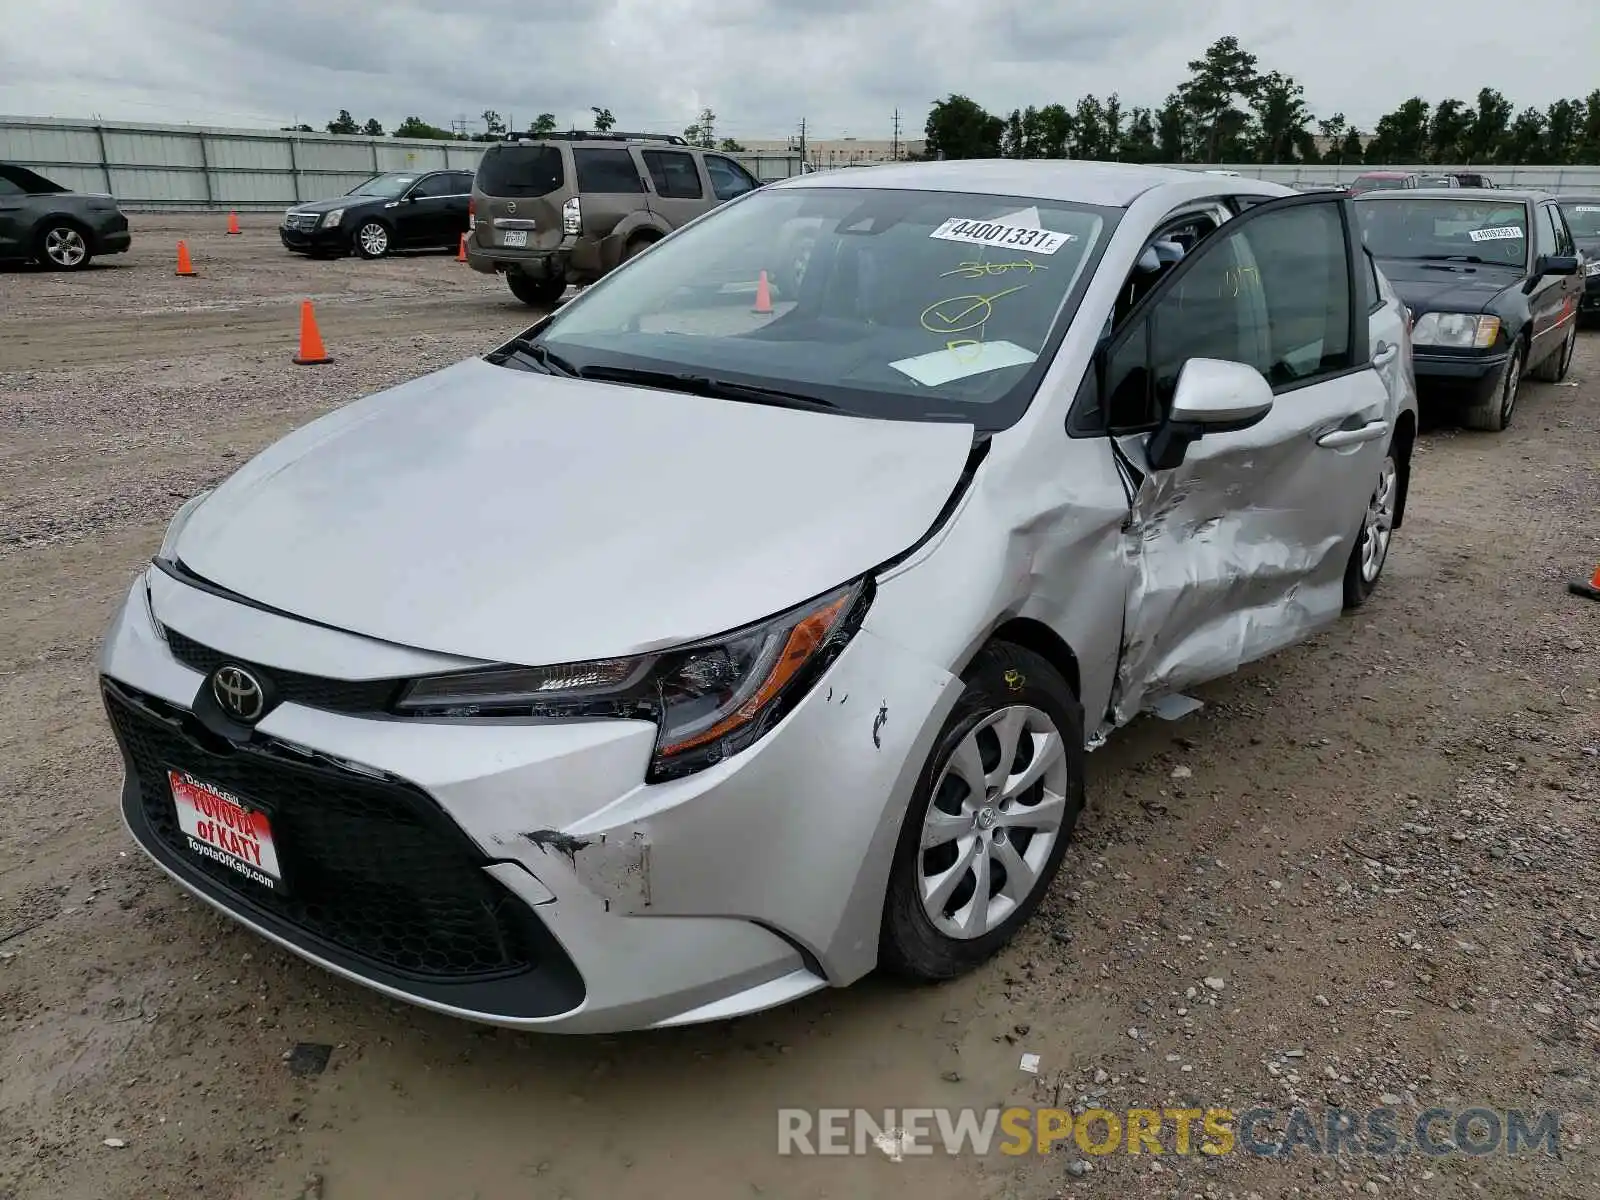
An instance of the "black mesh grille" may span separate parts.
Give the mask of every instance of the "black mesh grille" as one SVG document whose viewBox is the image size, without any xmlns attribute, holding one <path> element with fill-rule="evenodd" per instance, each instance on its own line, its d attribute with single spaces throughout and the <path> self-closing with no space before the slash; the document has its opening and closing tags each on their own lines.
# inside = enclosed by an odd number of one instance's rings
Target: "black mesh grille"
<svg viewBox="0 0 1600 1200">
<path fill-rule="evenodd" d="M 319 709 L 350 714 L 371 714 L 386 711 L 396 697 L 403 682 L 399 680 L 344 681 L 260 666 L 225 654 L 204 645 L 167 626 L 165 631 L 169 647 L 177 660 L 196 671 L 206 675 L 227 661 L 249 665 L 270 679 L 282 701 Z"/>
<path fill-rule="evenodd" d="M 486 860 L 424 793 L 393 782 L 369 779 L 335 766 L 292 761 L 260 748 L 209 749 L 180 728 L 184 715 L 156 716 L 107 689 L 107 708 L 137 782 L 145 816 L 155 835 L 185 858 L 218 891 L 238 896 L 351 955 L 410 977 L 456 981 L 528 971 L 536 965 L 527 907 L 482 870 Z M 174 767 L 261 806 L 269 817 L 288 889 L 281 895 L 247 882 L 228 867 L 191 853 L 178 824 L 166 774 Z"/>
</svg>

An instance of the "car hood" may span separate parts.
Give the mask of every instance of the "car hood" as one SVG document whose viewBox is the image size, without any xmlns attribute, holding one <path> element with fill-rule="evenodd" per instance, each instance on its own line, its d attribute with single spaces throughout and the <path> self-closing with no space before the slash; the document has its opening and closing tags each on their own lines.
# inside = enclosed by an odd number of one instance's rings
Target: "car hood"
<svg viewBox="0 0 1600 1200">
<path fill-rule="evenodd" d="M 315 213 L 325 213 L 338 209 L 348 209 L 365 205 L 381 205 L 386 202 L 382 197 L 342 196 L 328 199 L 298 203 L 292 206 L 291 211 Z"/>
<path fill-rule="evenodd" d="M 930 529 L 958 482 L 973 445 L 973 426 L 845 417 L 536 374 L 473 359 L 347 406 L 289 435 L 245 466 L 194 509 L 169 550 L 193 574 L 256 602 L 302 618 L 399 644 L 472 658 L 535 665 L 643 652 L 720 633 L 777 613 L 861 574 L 908 548 Z"/>
<path fill-rule="evenodd" d="M 1442 269 L 1446 264 L 1428 264 L 1406 259 L 1378 259 L 1381 269 L 1405 304 L 1417 314 L 1428 312 L 1464 312 L 1475 313 L 1483 311 L 1502 293 L 1525 277 L 1522 268 L 1479 264 L 1464 264 L 1461 270 Z"/>
</svg>

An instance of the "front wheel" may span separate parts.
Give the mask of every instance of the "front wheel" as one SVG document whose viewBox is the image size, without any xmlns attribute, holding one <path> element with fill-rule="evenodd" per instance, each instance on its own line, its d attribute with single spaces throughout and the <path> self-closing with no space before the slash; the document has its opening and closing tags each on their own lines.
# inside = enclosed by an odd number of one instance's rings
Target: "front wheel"
<svg viewBox="0 0 1600 1200">
<path fill-rule="evenodd" d="M 391 233 L 387 226 L 380 221 L 372 220 L 360 224 L 353 235 L 353 248 L 358 255 L 367 259 L 377 259 L 387 256 L 391 247 Z"/>
<path fill-rule="evenodd" d="M 1524 349 L 1520 337 L 1512 348 L 1503 373 L 1493 393 L 1481 403 L 1466 410 L 1462 421 L 1468 428 L 1490 432 L 1502 432 L 1510 423 L 1519 395 L 1524 359 Z"/>
<path fill-rule="evenodd" d="M 74 225 L 64 222 L 48 226 L 40 233 L 37 260 L 49 270 L 78 270 L 86 267 L 92 257 L 87 238 L 81 229 Z"/>
<path fill-rule="evenodd" d="M 547 308 L 554 306 L 565 292 L 567 284 L 563 277 L 537 279 L 520 271 L 508 271 L 505 276 L 509 289 L 517 299 L 530 306 Z"/>
<path fill-rule="evenodd" d="M 1385 564 L 1391 541 L 1399 493 L 1399 467 L 1392 445 L 1385 458 L 1364 516 L 1361 531 L 1348 561 L 1344 579 L 1344 605 L 1348 610 L 1363 605 L 1376 588 Z"/>
<path fill-rule="evenodd" d="M 974 969 L 1006 945 L 1039 905 L 1057 871 L 1084 803 L 1084 747 L 1079 706 L 1065 680 L 1045 658 L 1025 649 L 998 641 L 984 650 L 965 674 L 965 689 L 922 771 L 904 822 L 891 869 L 881 933 L 880 958 L 884 968 L 909 979 L 931 981 L 952 978 Z"/>
</svg>

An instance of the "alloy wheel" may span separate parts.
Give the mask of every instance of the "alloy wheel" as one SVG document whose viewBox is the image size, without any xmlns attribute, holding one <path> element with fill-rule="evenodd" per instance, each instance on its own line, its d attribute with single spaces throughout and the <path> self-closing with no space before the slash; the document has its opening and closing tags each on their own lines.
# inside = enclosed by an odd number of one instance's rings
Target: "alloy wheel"
<svg viewBox="0 0 1600 1200">
<path fill-rule="evenodd" d="M 64 226 L 50 229 L 44 238 L 44 251 L 49 260 L 59 267 L 70 268 L 79 266 L 87 256 L 88 250 L 85 240 L 79 230 Z"/>
<path fill-rule="evenodd" d="M 379 223 L 371 222 L 361 227 L 357 235 L 363 251 L 371 257 L 380 257 L 387 251 L 389 244 L 389 235 L 387 229 Z"/>
<path fill-rule="evenodd" d="M 1398 473 L 1395 459 L 1392 454 L 1386 456 L 1366 513 L 1360 566 L 1362 578 L 1368 585 L 1374 583 L 1383 569 L 1391 539 L 1398 487 Z"/>
<path fill-rule="evenodd" d="M 1521 379 L 1522 351 L 1519 343 L 1513 350 L 1507 364 L 1501 403 L 1501 423 L 1502 428 L 1509 424 L 1514 409 L 1516 405 Z"/>
<path fill-rule="evenodd" d="M 1026 901 L 1039 882 L 1067 815 L 1068 767 L 1062 735 L 1048 715 L 1033 706 L 1001 707 L 970 730 L 950 755 L 935 786 L 921 832 L 919 887 L 924 913 L 938 930 L 953 939 L 973 940 L 996 928 Z"/>
</svg>

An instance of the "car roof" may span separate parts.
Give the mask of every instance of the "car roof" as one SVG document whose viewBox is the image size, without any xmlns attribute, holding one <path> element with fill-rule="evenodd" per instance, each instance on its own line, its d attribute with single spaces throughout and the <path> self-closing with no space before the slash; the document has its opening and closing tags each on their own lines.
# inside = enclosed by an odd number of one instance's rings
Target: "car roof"
<svg viewBox="0 0 1600 1200">
<path fill-rule="evenodd" d="M 1595 204 L 1600 203 L 1600 192 L 1592 193 L 1563 193 L 1552 196 L 1559 203 L 1572 203 Z"/>
<path fill-rule="evenodd" d="M 1420 188 L 1388 193 L 1367 193 L 1358 198 L 1359 202 L 1365 203 L 1401 199 L 1443 199 L 1455 201 L 1469 200 L 1537 202 L 1556 198 L 1551 194 L 1533 189 L 1469 188 L 1452 188 Z"/>
<path fill-rule="evenodd" d="M 814 187 L 853 187 L 962 192 L 1126 208 L 1145 193 L 1164 187 L 1204 182 L 1216 194 L 1276 196 L 1292 194 L 1292 189 L 1246 177 L 1223 177 L 1177 168 L 1076 160 L 983 159 L 888 164 L 796 176 L 771 184 L 769 188 Z"/>
</svg>

